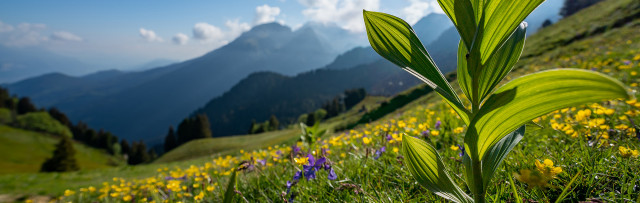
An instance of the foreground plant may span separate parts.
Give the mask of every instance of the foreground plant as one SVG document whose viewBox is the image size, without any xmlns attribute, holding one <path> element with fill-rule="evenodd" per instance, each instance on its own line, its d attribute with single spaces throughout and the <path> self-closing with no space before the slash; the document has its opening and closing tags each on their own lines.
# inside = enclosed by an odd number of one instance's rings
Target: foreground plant
<svg viewBox="0 0 640 203">
<path fill-rule="evenodd" d="M 426 83 L 438 93 L 455 111 L 468 127 L 464 140 L 464 150 L 463 159 L 465 183 L 473 194 L 469 196 L 453 181 L 435 148 L 422 140 L 403 134 L 403 154 L 406 158 L 407 165 L 413 176 L 425 187 L 440 196 L 455 202 L 485 202 L 486 189 L 496 171 L 504 159 L 523 137 L 526 123 L 538 117 L 559 109 L 606 100 L 630 97 L 622 83 L 608 76 L 596 72 L 573 69 L 551 70 L 523 76 L 498 87 L 497 86 L 511 70 L 521 55 L 524 45 L 527 25 L 523 21 L 543 0 L 512 1 L 500 0 L 483 1 L 479 0 L 438 0 L 439 4 L 455 25 L 461 37 L 458 52 L 458 83 L 471 104 L 470 108 L 464 105 L 460 98 L 445 79 L 408 23 L 397 17 L 383 13 L 364 11 L 364 19 L 369 40 L 374 50 L 382 56 Z"/>
</svg>

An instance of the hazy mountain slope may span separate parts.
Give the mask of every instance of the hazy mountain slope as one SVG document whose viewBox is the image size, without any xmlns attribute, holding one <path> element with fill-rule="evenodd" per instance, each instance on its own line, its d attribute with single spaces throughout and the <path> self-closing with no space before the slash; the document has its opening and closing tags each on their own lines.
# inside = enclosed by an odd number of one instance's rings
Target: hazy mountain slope
<svg viewBox="0 0 640 203">
<path fill-rule="evenodd" d="M 445 14 L 441 14 L 431 13 L 420 20 L 414 25 L 412 26 L 416 34 L 424 45 L 427 45 L 437 40 L 441 35 L 443 33 L 449 28 L 453 27 L 453 24 Z"/>
<path fill-rule="evenodd" d="M 419 81 L 401 69 L 386 61 L 380 60 L 374 63 L 362 65 L 347 69 L 321 69 L 301 74 L 294 77 L 289 77 L 270 72 L 255 73 L 244 79 L 229 91 L 207 103 L 203 108 L 196 111 L 196 113 L 206 113 L 209 118 L 214 136 L 223 136 L 246 133 L 252 119 L 258 121 L 267 120 L 271 115 L 275 115 L 283 123 L 291 123 L 297 119 L 299 115 L 318 109 L 327 101 L 340 94 L 346 89 L 359 88 L 366 88 L 368 93 L 376 95 L 391 95 L 419 83 Z"/>
<path fill-rule="evenodd" d="M 58 107 L 73 119 L 86 121 L 90 126 L 108 129 L 118 135 L 130 139 L 138 139 L 159 136 L 169 125 L 173 125 L 210 99 L 220 95 L 250 73 L 258 71 L 272 71 L 287 75 L 292 75 L 328 64 L 338 55 L 313 29 L 300 29 L 294 32 L 289 28 L 276 23 L 258 25 L 225 46 L 194 59 L 146 71 L 125 73 L 105 72 L 78 78 L 55 74 L 44 75 L 9 85 L 9 89 L 17 94 L 31 97 L 38 105 Z"/>
<path fill-rule="evenodd" d="M 27 48 L 9 47 L 0 45 L 0 84 L 15 82 L 27 78 L 47 73 L 60 72 L 72 75 L 79 75 L 88 73 L 96 69 L 76 60 L 66 57 L 60 56 L 45 50 L 26 47 Z"/>
</svg>

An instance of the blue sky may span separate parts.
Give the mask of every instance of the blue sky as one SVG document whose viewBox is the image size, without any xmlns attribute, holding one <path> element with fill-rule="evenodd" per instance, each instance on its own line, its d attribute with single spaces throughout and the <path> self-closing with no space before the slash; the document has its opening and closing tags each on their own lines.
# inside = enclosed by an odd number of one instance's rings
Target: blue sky
<svg viewBox="0 0 640 203">
<path fill-rule="evenodd" d="M 99 65 L 103 68 L 113 68 L 124 69 L 156 59 L 186 60 L 203 54 L 227 43 L 243 32 L 258 24 L 269 22 L 280 22 L 295 29 L 308 21 L 317 21 L 336 24 L 355 33 L 364 33 L 361 17 L 362 9 L 381 11 L 396 15 L 412 23 L 431 12 L 442 12 L 434 0 L 242 0 L 230 1 L 212 0 L 168 1 L 164 0 L 146 1 L 100 1 L 70 0 L 66 1 L 31 0 L 27 1 L 0 1 L 0 44 L 15 47 L 35 47 L 49 50 L 60 55 L 76 58 L 86 63 Z"/>
</svg>

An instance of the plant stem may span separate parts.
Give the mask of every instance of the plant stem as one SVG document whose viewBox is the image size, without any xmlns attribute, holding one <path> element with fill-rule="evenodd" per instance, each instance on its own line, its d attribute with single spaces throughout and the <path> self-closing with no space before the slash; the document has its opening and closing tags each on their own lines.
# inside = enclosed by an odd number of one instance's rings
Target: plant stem
<svg viewBox="0 0 640 203">
<path fill-rule="evenodd" d="M 475 189 L 473 196 L 474 196 L 474 203 L 484 203 L 485 201 L 485 189 L 483 185 L 482 171 L 481 168 L 481 161 L 479 160 L 473 160 L 472 162 L 473 174 Z"/>
</svg>

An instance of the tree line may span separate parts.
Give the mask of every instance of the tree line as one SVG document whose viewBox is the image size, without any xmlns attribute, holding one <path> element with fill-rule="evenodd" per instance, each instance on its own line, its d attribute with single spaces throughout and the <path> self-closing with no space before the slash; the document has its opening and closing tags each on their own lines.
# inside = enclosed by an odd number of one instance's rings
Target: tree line
<svg viewBox="0 0 640 203">
<path fill-rule="evenodd" d="M 164 142 L 164 151 L 165 153 L 172 150 L 179 146 L 192 140 L 204 138 L 208 138 L 212 137 L 212 133 L 210 129 L 210 126 L 208 118 L 205 114 L 198 114 L 198 115 L 191 117 L 186 118 L 178 125 L 178 129 L 176 130 L 171 126 L 170 126 Z"/>
<path fill-rule="evenodd" d="M 16 125 L 12 125 L 18 118 L 18 116 L 36 112 L 47 112 L 49 116 L 70 130 L 73 137 L 59 136 L 61 140 L 57 145 L 52 157 L 43 163 L 41 171 L 66 171 L 79 169 L 74 157 L 75 153 L 71 139 L 91 147 L 104 150 L 111 155 L 122 156 L 129 164 L 133 165 L 147 163 L 153 160 L 157 155 L 153 149 L 148 151 L 144 141 L 134 142 L 130 145 L 125 139 L 120 139 L 110 132 L 103 129 L 97 130 L 90 128 L 86 123 L 79 121 L 74 125 L 66 114 L 53 106 L 47 110 L 43 108 L 38 109 L 28 97 L 19 97 L 10 95 L 8 90 L 4 88 L 0 88 L 0 108 L 8 109 L 11 113 L 11 120 L 8 124 L 13 126 L 20 127 Z"/>
</svg>

